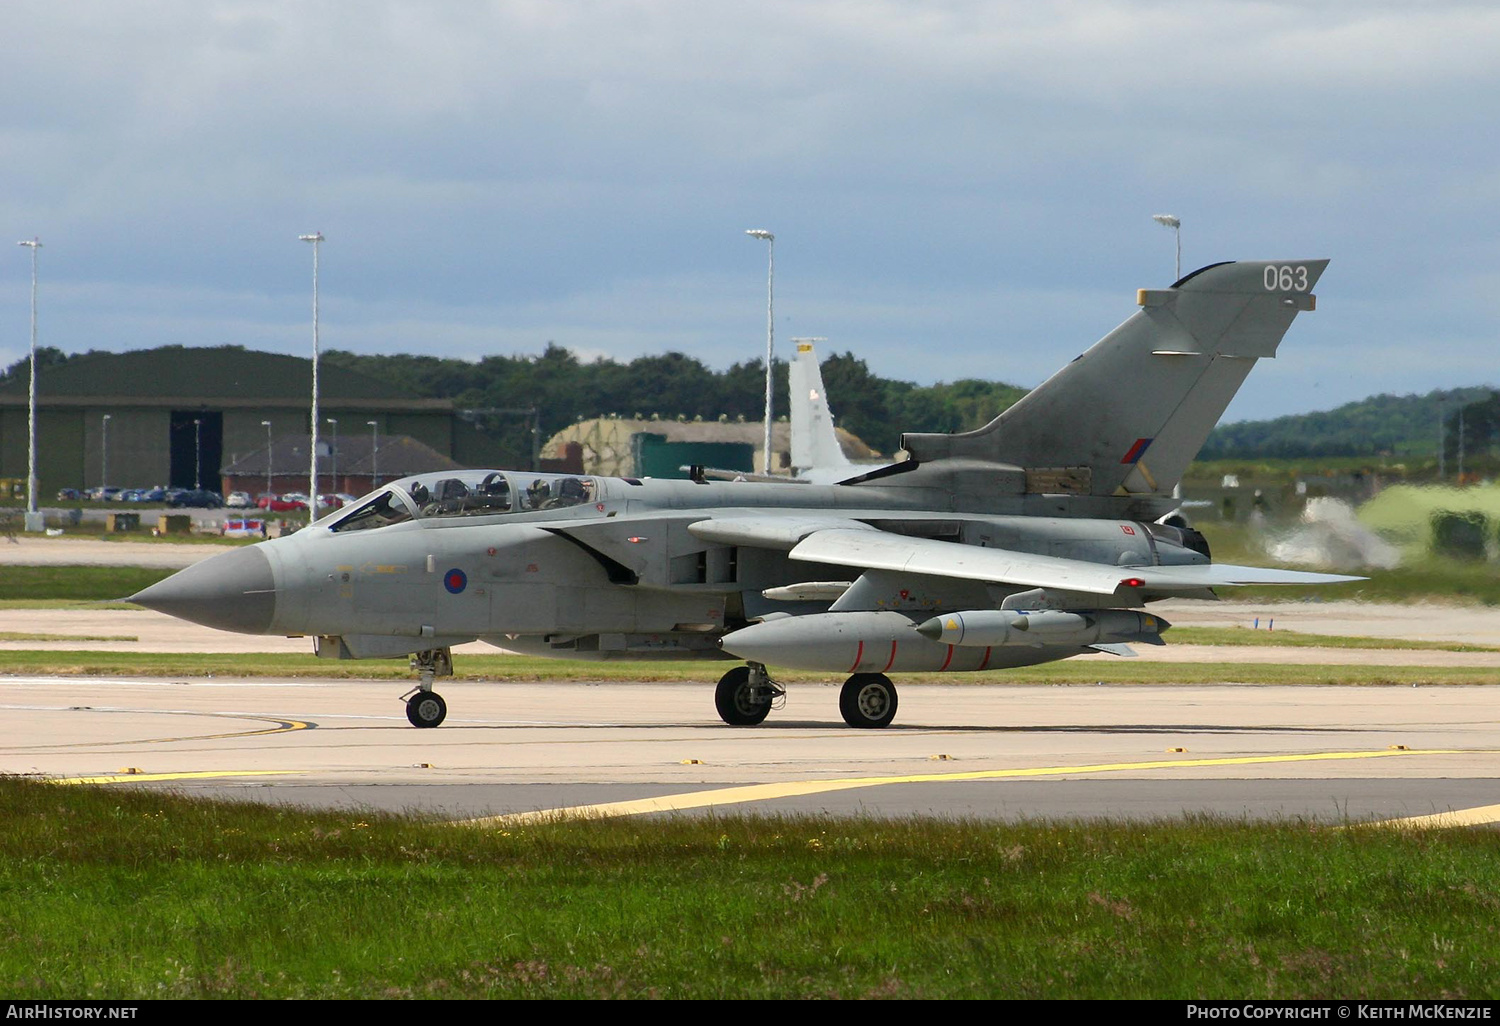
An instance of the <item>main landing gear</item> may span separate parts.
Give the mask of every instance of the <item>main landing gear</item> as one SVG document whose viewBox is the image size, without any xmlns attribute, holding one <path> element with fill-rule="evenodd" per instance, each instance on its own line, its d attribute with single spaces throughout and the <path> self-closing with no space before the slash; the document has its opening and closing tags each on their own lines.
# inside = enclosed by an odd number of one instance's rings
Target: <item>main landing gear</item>
<svg viewBox="0 0 1500 1026">
<path fill-rule="evenodd" d="M 724 673 L 716 688 L 715 701 L 718 713 L 725 723 L 735 726 L 752 726 L 763 722 L 775 701 L 785 698 L 785 689 L 770 679 L 763 664 L 751 663 Z M 859 673 L 850 677 L 842 687 L 840 695 L 840 711 L 846 723 L 854 728 L 882 728 L 893 722 L 898 706 L 897 690 L 889 678 L 881 673 Z"/>
<path fill-rule="evenodd" d="M 444 648 L 414 653 L 411 657 L 411 667 L 419 673 L 419 686 L 401 697 L 406 700 L 406 715 L 411 725 L 421 728 L 436 727 L 446 719 L 447 709 L 445 700 L 431 688 L 436 676 L 452 676 L 451 649 Z"/>
<path fill-rule="evenodd" d="M 842 687 L 840 697 L 840 711 L 846 723 L 852 727 L 861 728 L 883 728 L 892 722 L 897 711 L 898 699 L 896 688 L 889 678 L 880 673 L 858 673 L 850 677 Z"/>
</svg>

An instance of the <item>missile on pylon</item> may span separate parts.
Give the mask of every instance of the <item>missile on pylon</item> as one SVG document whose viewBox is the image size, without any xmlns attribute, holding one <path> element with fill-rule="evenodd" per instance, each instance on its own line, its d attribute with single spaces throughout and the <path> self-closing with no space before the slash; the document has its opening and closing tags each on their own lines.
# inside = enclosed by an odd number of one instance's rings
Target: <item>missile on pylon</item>
<svg viewBox="0 0 1500 1026">
<path fill-rule="evenodd" d="M 944 614 L 927 620 L 916 627 L 918 634 L 935 642 L 968 647 L 1009 646 L 1083 646 L 1105 643 L 1139 642 L 1149 644 L 1164 644 L 1159 635 L 1171 626 L 1168 622 L 1152 614 L 1117 609 L 1076 611 L 1048 610 L 1026 611 L 1002 610 L 969 610 Z"/>
</svg>

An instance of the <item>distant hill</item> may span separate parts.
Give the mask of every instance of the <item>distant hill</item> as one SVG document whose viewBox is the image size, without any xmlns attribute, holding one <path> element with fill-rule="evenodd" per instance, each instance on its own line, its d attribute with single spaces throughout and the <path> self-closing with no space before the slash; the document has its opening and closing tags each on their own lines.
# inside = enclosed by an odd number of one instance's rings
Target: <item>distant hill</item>
<svg viewBox="0 0 1500 1026">
<path fill-rule="evenodd" d="M 1488 399 L 1494 390 L 1487 386 L 1432 391 L 1424 395 L 1377 395 L 1329 410 L 1266 420 L 1221 424 L 1211 433 L 1199 455 L 1200 460 L 1394 455 L 1433 456 L 1437 454 L 1440 415 L 1451 419 L 1460 407 Z"/>
</svg>

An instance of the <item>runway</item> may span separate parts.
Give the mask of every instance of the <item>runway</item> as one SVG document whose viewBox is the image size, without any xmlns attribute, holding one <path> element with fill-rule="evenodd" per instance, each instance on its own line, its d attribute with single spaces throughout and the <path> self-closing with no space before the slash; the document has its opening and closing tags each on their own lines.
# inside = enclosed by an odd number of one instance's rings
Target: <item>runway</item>
<svg viewBox="0 0 1500 1026">
<path fill-rule="evenodd" d="M 898 722 L 882 732 L 848 729 L 838 717 L 835 686 L 792 686 L 785 706 L 758 728 L 728 728 L 712 711 L 712 687 L 706 684 L 448 684 L 449 721 L 435 730 L 417 730 L 406 723 L 399 684 L 268 679 L 169 681 L 3 677 L 0 698 L 7 724 L 0 747 L 0 772 L 111 786 L 160 787 L 190 794 L 356 810 L 408 811 L 454 818 L 502 817 L 496 825 L 520 825 L 538 813 L 639 816 L 813 813 L 994 819 L 1162 818 L 1197 813 L 1252 819 L 1301 818 L 1323 822 L 1397 819 L 1476 809 L 1471 822 L 1500 820 L 1500 728 L 1492 687 L 1081 686 L 917 685 L 903 687 Z"/>
</svg>

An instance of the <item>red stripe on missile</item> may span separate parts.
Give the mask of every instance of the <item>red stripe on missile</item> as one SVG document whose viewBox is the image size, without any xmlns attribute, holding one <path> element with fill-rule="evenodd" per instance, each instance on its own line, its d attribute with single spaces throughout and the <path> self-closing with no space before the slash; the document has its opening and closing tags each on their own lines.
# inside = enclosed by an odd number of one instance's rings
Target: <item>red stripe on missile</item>
<svg viewBox="0 0 1500 1026">
<path fill-rule="evenodd" d="M 863 642 L 862 640 L 858 643 L 858 647 L 855 661 L 848 672 L 852 673 L 857 671 L 862 660 L 863 654 Z"/>
<path fill-rule="evenodd" d="M 949 644 L 947 655 L 940 668 L 939 672 L 943 672 L 947 670 L 951 662 L 955 647 L 956 646 Z"/>
<path fill-rule="evenodd" d="M 984 657 L 978 669 L 981 671 L 987 667 L 992 651 L 991 647 L 986 647 Z"/>
<path fill-rule="evenodd" d="M 898 644 L 897 640 L 893 640 L 891 647 L 890 657 L 888 662 L 881 672 L 889 671 L 893 665 L 896 659 L 897 644 Z"/>
</svg>

